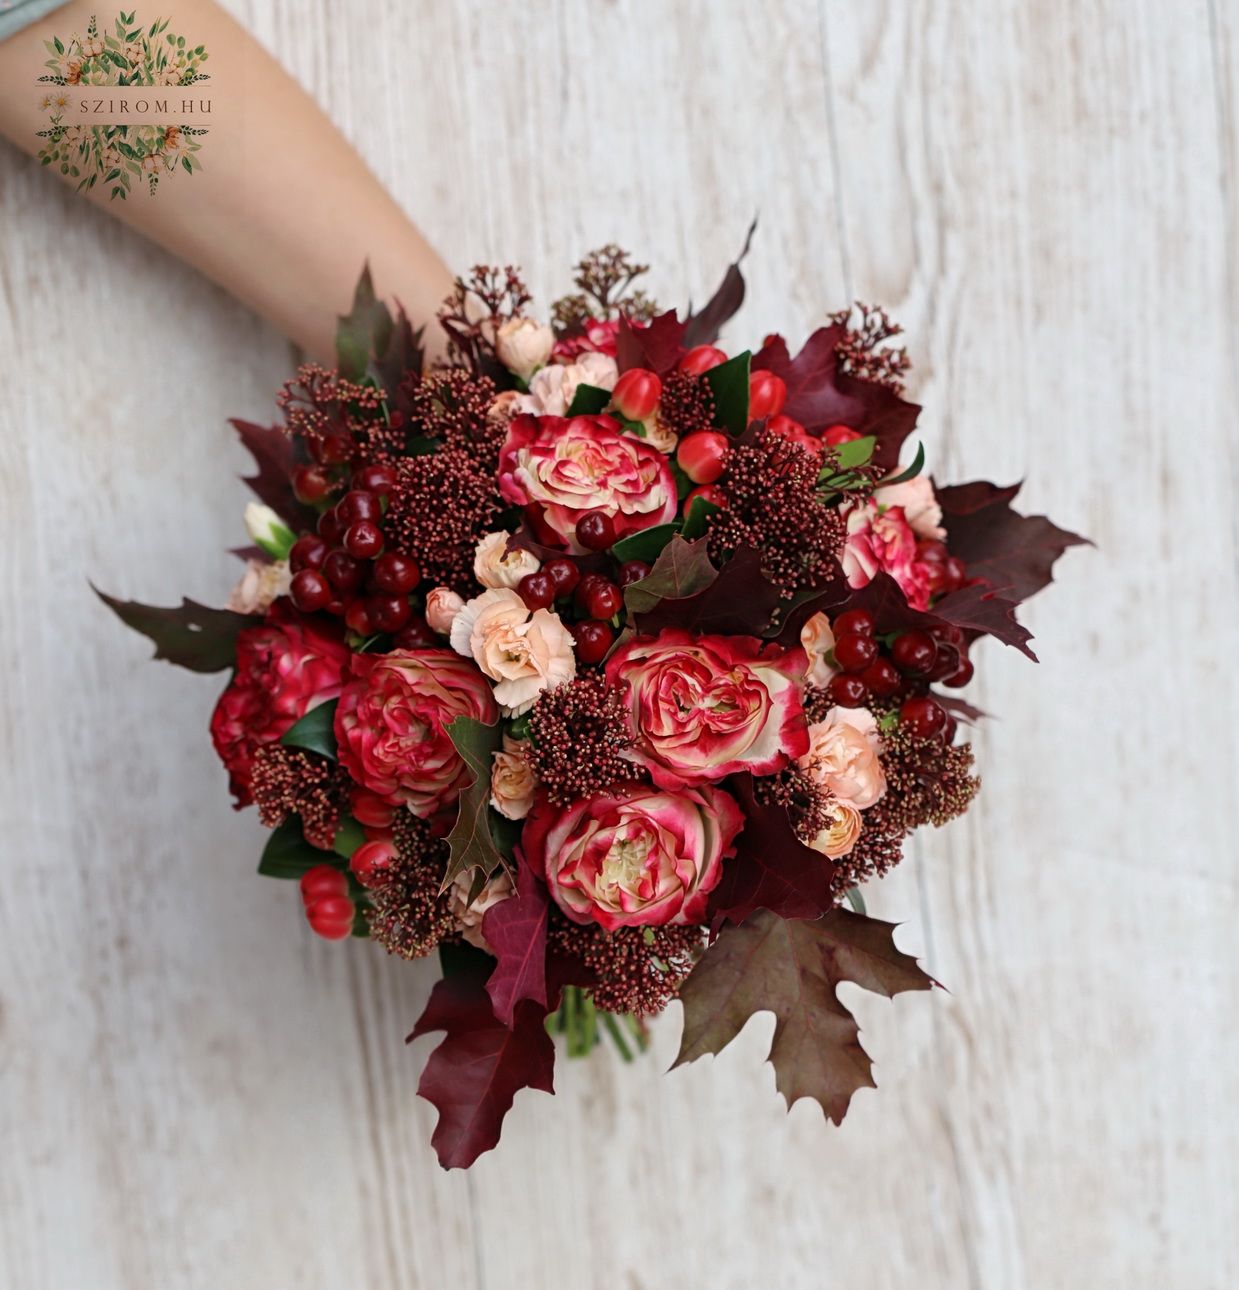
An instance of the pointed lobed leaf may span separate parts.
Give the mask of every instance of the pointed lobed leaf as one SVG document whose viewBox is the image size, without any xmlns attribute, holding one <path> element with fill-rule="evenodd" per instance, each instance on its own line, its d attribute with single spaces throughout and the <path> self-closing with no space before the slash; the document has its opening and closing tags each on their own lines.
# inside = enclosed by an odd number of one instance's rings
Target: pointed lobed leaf
<svg viewBox="0 0 1239 1290">
<path fill-rule="evenodd" d="M 708 556 L 706 538 L 691 542 L 674 535 L 660 552 L 648 576 L 625 589 L 625 599 L 628 610 L 634 614 L 650 613 L 663 599 L 681 600 L 696 594 L 715 581 L 718 575 Z"/>
<path fill-rule="evenodd" d="M 1027 642 L 1033 638 L 1031 633 L 1015 619 L 1016 602 L 998 594 L 985 584 L 972 584 L 945 596 L 934 604 L 931 614 L 937 619 L 965 630 L 990 635 L 1006 644 L 1018 649 L 1034 662 L 1039 660 Z"/>
<path fill-rule="evenodd" d="M 856 1089 L 874 1086 L 871 1061 L 862 1046 L 856 1019 L 837 996 L 838 985 L 846 981 L 889 997 L 904 991 L 930 989 L 935 983 L 912 958 L 894 947 L 894 925 L 836 908 L 816 921 L 787 921 L 763 910 L 739 926 L 725 928 L 697 965 L 680 991 L 685 1027 L 675 1066 L 724 1049 L 756 1011 L 770 1011 L 777 1019 L 769 1059 L 776 1072 L 776 1084 L 790 1108 L 801 1096 L 815 1099 L 834 1123 L 841 1123 Z"/>
<path fill-rule="evenodd" d="M 516 1007 L 525 1000 L 539 1004 L 544 1013 L 549 1010 L 546 969 L 547 940 L 550 906 L 548 890 L 529 865 L 521 863 L 518 868 L 515 894 L 488 909 L 482 919 L 483 936 L 498 960 L 486 986 L 496 1017 L 506 1025 L 514 1024 Z"/>
<path fill-rule="evenodd" d="M 683 336 L 683 343 L 686 348 L 715 343 L 723 326 L 737 313 L 744 301 L 746 289 L 740 266 L 750 250 L 751 241 L 758 222 L 755 217 L 748 230 L 743 248 L 736 260 L 729 267 L 720 285 L 702 310 L 689 316 Z"/>
<path fill-rule="evenodd" d="M 253 475 L 242 476 L 243 480 L 260 500 L 296 529 L 306 526 L 313 515 L 296 499 L 290 479 L 297 464 L 293 441 L 280 426 L 266 427 L 234 417 L 230 422 L 244 445 L 253 457 L 258 469 Z"/>
<path fill-rule="evenodd" d="M 385 304 L 376 297 L 371 272 L 367 262 L 358 281 L 350 314 L 339 316 L 336 336 L 337 366 L 342 376 L 351 381 L 360 382 L 368 373 L 373 356 L 387 354 L 394 331 L 394 322 Z"/>
<path fill-rule="evenodd" d="M 510 869 L 508 859 L 496 844 L 491 829 L 489 804 L 492 755 L 502 745 L 502 729 L 499 724 L 487 725 L 471 717 L 459 716 L 447 728 L 447 733 L 471 774 L 471 783 L 460 793 L 457 818 L 448 836 L 449 858 L 442 885 L 445 891 L 459 875 L 471 869 L 480 869 L 488 875 L 501 868 Z"/>
<path fill-rule="evenodd" d="M 445 1031 L 445 1037 L 430 1055 L 418 1085 L 418 1094 L 437 1107 L 440 1116 L 431 1140 L 443 1168 L 464 1168 L 498 1143 L 504 1118 L 520 1088 L 533 1088 L 553 1094 L 554 1046 L 544 1024 L 545 1010 L 530 1002 L 518 1003 L 511 1028 L 496 1019 L 485 985 L 492 964 L 489 956 L 479 954 L 453 957 L 451 973 L 435 985 L 426 1007 L 407 1040 L 436 1031 Z"/>
<path fill-rule="evenodd" d="M 155 645 L 155 657 L 196 672 L 209 673 L 228 669 L 234 666 L 237 636 L 241 630 L 258 625 L 261 621 L 258 617 L 239 614 L 225 609 L 214 609 L 184 598 L 180 607 L 159 607 L 115 599 L 93 587 L 99 598 L 129 627 L 148 637 Z"/>
<path fill-rule="evenodd" d="M 637 615 L 637 627 L 644 632 L 653 632 L 672 626 L 709 633 L 760 635 L 766 630 L 779 603 L 779 590 L 763 575 L 761 555 L 755 548 L 743 547 L 723 567 L 718 576 L 700 590 L 688 596 L 663 598 L 648 610 Z"/>
<path fill-rule="evenodd" d="M 632 324 L 625 318 L 621 318 L 616 340 L 618 369 L 621 374 L 631 368 L 647 368 L 662 377 L 673 368 L 684 351 L 683 339 L 687 325 L 678 319 L 677 313 L 673 310 L 656 316 L 646 325 Z"/>
</svg>

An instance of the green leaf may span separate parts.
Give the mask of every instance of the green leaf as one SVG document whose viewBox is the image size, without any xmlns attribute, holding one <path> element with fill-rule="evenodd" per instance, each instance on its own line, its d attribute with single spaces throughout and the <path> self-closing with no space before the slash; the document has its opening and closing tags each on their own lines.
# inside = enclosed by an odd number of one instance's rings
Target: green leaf
<svg viewBox="0 0 1239 1290">
<path fill-rule="evenodd" d="M 349 859 L 353 854 L 367 839 L 362 825 L 352 817 L 346 817 L 339 827 L 333 840 L 333 850 L 341 857 Z"/>
<path fill-rule="evenodd" d="M 907 481 L 918 476 L 921 472 L 925 459 L 925 452 L 923 444 L 918 443 L 917 450 L 913 463 L 908 467 L 896 474 L 879 482 L 879 487 L 894 485 Z"/>
<path fill-rule="evenodd" d="M 871 460 L 876 444 L 876 437 L 868 436 L 840 444 L 834 450 L 835 463 L 839 470 L 850 470 L 866 464 Z"/>
<path fill-rule="evenodd" d="M 679 529 L 678 522 L 670 522 L 636 532 L 615 543 L 612 548 L 613 557 L 622 562 L 637 560 L 653 564 L 666 545 L 676 534 Z"/>
<path fill-rule="evenodd" d="M 745 352 L 707 371 L 705 377 L 713 392 L 716 424 L 734 435 L 742 434 L 747 427 L 748 417 L 751 352 Z"/>
<path fill-rule="evenodd" d="M 281 737 L 280 742 L 287 746 L 305 749 L 334 760 L 337 756 L 337 743 L 334 732 L 334 719 L 339 700 L 331 700 L 313 707 Z"/>
<path fill-rule="evenodd" d="M 305 842 L 299 820 L 291 815 L 273 831 L 262 853 L 258 867 L 259 874 L 280 879 L 299 879 L 310 869 L 318 865 L 327 864 L 339 869 L 344 867 L 341 860 L 335 853 L 321 850 Z"/>
<path fill-rule="evenodd" d="M 57 54 L 63 55 L 65 51 L 65 47 L 58 37 L 54 37 L 54 43 Z"/>
<path fill-rule="evenodd" d="M 691 543 L 676 535 L 659 555 L 647 577 L 625 588 L 625 601 L 629 613 L 640 614 L 649 612 L 664 599 L 683 599 L 696 594 L 715 582 L 717 572 L 708 557 L 705 538 Z"/>
<path fill-rule="evenodd" d="M 386 353 L 394 325 L 392 317 L 385 304 L 376 297 L 371 273 L 367 263 L 356 286 L 352 312 L 339 318 L 336 338 L 337 364 L 342 376 L 351 381 L 359 382 L 366 376 L 373 356 Z"/>
<path fill-rule="evenodd" d="M 610 401 L 611 393 L 604 389 L 586 384 L 582 384 L 577 387 L 571 404 L 567 411 L 567 417 L 600 415 Z"/>
<path fill-rule="evenodd" d="M 709 517 L 720 509 L 717 505 L 700 496 L 693 499 L 688 508 L 683 525 L 682 536 L 687 540 L 693 540 L 701 537 L 707 532 Z"/>
<path fill-rule="evenodd" d="M 254 626 L 260 621 L 255 617 L 203 606 L 186 598 L 179 607 L 159 607 L 117 600 L 92 587 L 101 600 L 129 627 L 148 637 L 156 646 L 154 657 L 197 672 L 217 672 L 234 667 L 237 635 L 244 628 Z"/>
<path fill-rule="evenodd" d="M 501 867 L 510 872 L 508 859 L 496 843 L 491 831 L 490 785 L 493 753 L 502 746 L 502 724 L 487 725 L 473 718 L 458 716 L 447 728 L 447 732 L 471 775 L 471 783 L 462 792 L 459 799 L 457 819 L 447 838 L 450 854 L 442 885 L 445 891 L 461 873 L 478 869 L 489 874 Z"/>
</svg>

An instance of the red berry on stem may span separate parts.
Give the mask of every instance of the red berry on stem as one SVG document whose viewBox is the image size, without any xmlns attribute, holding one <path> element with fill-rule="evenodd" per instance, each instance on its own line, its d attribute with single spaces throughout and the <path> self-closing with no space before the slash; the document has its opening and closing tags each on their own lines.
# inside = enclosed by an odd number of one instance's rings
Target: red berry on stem
<svg viewBox="0 0 1239 1290">
<path fill-rule="evenodd" d="M 618 585 L 601 578 L 597 583 L 593 584 L 585 595 L 584 608 L 593 619 L 609 619 L 620 611 L 623 606 L 623 595 Z"/>
<path fill-rule="evenodd" d="M 575 641 L 577 658 L 581 663 L 589 664 L 600 663 L 605 657 L 613 640 L 613 633 L 609 624 L 595 620 L 587 620 L 570 625 L 570 629 Z"/>
<path fill-rule="evenodd" d="M 375 558 L 383 550 L 383 534 L 377 525 L 369 520 L 359 520 L 349 526 L 344 535 L 344 546 L 347 552 L 356 559 L 365 560 Z"/>
<path fill-rule="evenodd" d="M 315 534 L 305 534 L 294 542 L 289 555 L 290 567 L 294 573 L 303 569 L 321 569 L 330 548 L 323 538 Z"/>
<path fill-rule="evenodd" d="M 730 447 L 727 437 L 722 433 L 711 430 L 694 431 L 682 439 L 677 448 L 676 458 L 679 465 L 694 484 L 709 484 L 714 482 L 723 474 L 725 457 Z"/>
<path fill-rule="evenodd" d="M 341 871 L 330 865 L 322 864 L 311 867 L 303 874 L 299 882 L 300 891 L 304 902 L 308 904 L 322 898 L 347 895 L 348 885 L 347 879 Z"/>
<path fill-rule="evenodd" d="M 350 793 L 351 813 L 364 827 L 385 828 L 392 824 L 397 808 L 376 793 L 359 787 L 353 787 Z"/>
<path fill-rule="evenodd" d="M 394 644 L 399 649 L 417 649 L 443 646 L 441 640 L 431 628 L 423 615 L 416 615 L 394 636 Z"/>
<path fill-rule="evenodd" d="M 382 509 L 378 496 L 370 491 L 350 490 L 337 504 L 339 516 L 347 525 L 364 520 L 376 521 L 381 518 Z"/>
<path fill-rule="evenodd" d="M 860 675 L 862 680 L 873 694 L 879 697 L 891 697 L 900 691 L 902 680 L 899 672 L 889 659 L 878 657 Z"/>
<path fill-rule="evenodd" d="M 828 446 L 835 447 L 847 442 L 853 441 L 863 437 L 860 432 L 841 424 L 835 424 L 825 429 L 821 436 L 822 442 Z"/>
<path fill-rule="evenodd" d="M 554 603 L 556 592 L 554 580 L 547 572 L 541 570 L 523 576 L 518 583 L 517 590 L 528 608 L 532 610 L 547 608 Z"/>
<path fill-rule="evenodd" d="M 552 580 L 555 586 L 556 598 L 570 595 L 577 586 L 580 580 L 580 573 L 578 567 L 572 560 L 565 558 L 555 558 L 546 563 L 541 571 L 547 574 Z"/>
<path fill-rule="evenodd" d="M 332 588 L 324 576 L 316 570 L 307 568 L 299 571 L 292 577 L 290 585 L 290 594 L 296 608 L 304 613 L 310 613 L 325 609 L 333 597 Z"/>
<path fill-rule="evenodd" d="M 782 412 L 788 393 L 786 383 L 770 371 L 751 371 L 749 383 L 749 420 L 762 419 L 775 416 Z"/>
<path fill-rule="evenodd" d="M 933 668 L 937 655 L 937 648 L 933 639 L 926 633 L 914 630 L 902 634 L 895 639 L 891 651 L 896 666 L 906 673 L 925 675 Z"/>
<path fill-rule="evenodd" d="M 414 558 L 397 552 L 384 552 L 375 562 L 372 574 L 375 585 L 382 590 L 397 594 L 407 594 L 417 586 L 421 578 L 420 569 Z"/>
<path fill-rule="evenodd" d="M 611 517 L 602 512 L 590 512 L 577 521 L 575 531 L 577 540 L 581 546 L 590 551 L 605 551 L 613 545 L 616 539 L 614 523 Z"/>
<path fill-rule="evenodd" d="M 932 667 L 927 674 L 927 678 L 932 681 L 940 681 L 957 671 L 961 657 L 961 652 L 953 645 L 939 640 L 936 645 L 936 656 Z"/>
<path fill-rule="evenodd" d="M 354 474 L 352 482 L 354 488 L 377 494 L 385 494 L 391 491 L 396 482 L 396 472 L 391 466 L 381 463 L 373 463 L 362 468 Z"/>
<path fill-rule="evenodd" d="M 369 637 L 377 629 L 367 601 L 358 598 L 348 604 L 344 615 L 346 626 L 360 637 Z"/>
<path fill-rule="evenodd" d="M 943 591 L 949 593 L 960 589 L 967 583 L 967 571 L 964 562 L 957 557 L 951 556 L 945 561 L 943 580 Z"/>
<path fill-rule="evenodd" d="M 330 940 L 339 940 L 348 937 L 352 931 L 355 915 L 354 903 L 346 896 L 320 898 L 306 907 L 307 918 L 311 927 L 318 935 Z"/>
<path fill-rule="evenodd" d="M 876 623 L 872 614 L 864 610 L 849 610 L 840 615 L 834 620 L 832 627 L 836 637 L 851 634 L 866 636 L 872 636 L 876 628 Z"/>
<path fill-rule="evenodd" d="M 715 346 L 707 345 L 699 345 L 689 350 L 678 363 L 678 370 L 695 375 L 699 375 L 727 361 L 727 355 Z"/>
<path fill-rule="evenodd" d="M 580 608 L 585 609 L 588 596 L 593 587 L 608 581 L 597 573 L 588 573 L 580 578 L 575 589 L 575 601 Z"/>
<path fill-rule="evenodd" d="M 618 581 L 621 588 L 642 580 L 650 574 L 651 566 L 644 561 L 632 560 L 621 564 L 618 573 Z"/>
<path fill-rule="evenodd" d="M 612 392 L 612 404 L 625 419 L 636 421 L 644 421 L 654 413 L 661 396 L 662 384 L 660 379 L 654 372 L 640 368 L 631 368 L 620 376 Z"/>
<path fill-rule="evenodd" d="M 329 553 L 324 561 L 322 571 L 336 591 L 345 594 L 355 591 L 360 587 L 364 576 L 364 568 L 358 561 L 344 551 L 336 550 Z"/>
<path fill-rule="evenodd" d="M 369 617 L 377 630 L 387 633 L 396 633 L 408 622 L 412 615 L 412 609 L 406 596 L 397 594 L 379 594 L 369 598 L 366 606 Z"/>
<path fill-rule="evenodd" d="M 317 524 L 317 532 L 328 545 L 338 545 L 343 534 L 344 526 L 334 507 L 320 514 Z"/>
<path fill-rule="evenodd" d="M 298 500 L 309 505 L 314 505 L 328 496 L 332 489 L 332 482 L 326 471 L 319 466 L 300 466 L 293 473 L 292 480 L 294 493 Z"/>
<path fill-rule="evenodd" d="M 878 644 L 872 636 L 853 633 L 837 636 L 834 648 L 834 655 L 836 663 L 844 672 L 855 673 L 863 672 L 876 658 L 878 653 Z"/>
<path fill-rule="evenodd" d="M 932 698 L 924 697 L 907 699 L 899 709 L 900 722 L 901 728 L 906 727 L 913 735 L 923 738 L 930 738 L 943 732 L 946 725 L 946 713 Z"/>
<path fill-rule="evenodd" d="M 862 706 L 867 696 L 867 688 L 860 676 L 844 673 L 833 676 L 827 686 L 828 696 L 834 705 L 849 708 L 856 708 Z"/>
<path fill-rule="evenodd" d="M 706 484 L 694 488 L 686 497 L 684 503 L 684 510 L 686 514 L 695 499 L 700 498 L 717 507 L 724 507 L 726 503 L 725 493 L 714 484 Z"/>
<path fill-rule="evenodd" d="M 943 679 L 942 684 L 951 688 L 963 688 L 973 679 L 974 671 L 974 665 L 967 657 L 963 657 L 957 670 Z"/>
<path fill-rule="evenodd" d="M 324 464 L 331 465 L 340 465 L 349 462 L 353 456 L 354 446 L 349 436 L 342 434 L 330 434 L 318 441 L 316 456 L 317 460 Z"/>
<path fill-rule="evenodd" d="M 387 868 L 397 853 L 394 843 L 386 838 L 364 842 L 354 851 L 349 861 L 349 866 L 353 874 L 363 886 L 369 887 L 377 875 Z"/>
</svg>

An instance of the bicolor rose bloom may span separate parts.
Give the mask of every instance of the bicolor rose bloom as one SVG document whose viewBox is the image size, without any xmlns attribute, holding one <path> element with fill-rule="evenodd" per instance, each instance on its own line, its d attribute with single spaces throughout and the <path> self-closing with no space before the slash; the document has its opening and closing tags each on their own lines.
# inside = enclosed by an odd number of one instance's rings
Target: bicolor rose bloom
<svg viewBox="0 0 1239 1290">
<path fill-rule="evenodd" d="M 495 338 L 495 348 L 498 359 L 514 375 L 526 380 L 549 359 L 555 342 L 554 333 L 550 327 L 527 318 L 512 318 L 500 325 Z"/>
<path fill-rule="evenodd" d="M 863 825 L 860 811 L 848 801 L 836 800 L 827 807 L 832 822 L 808 842 L 808 846 L 830 858 L 841 858 L 851 853 L 861 833 Z"/>
<path fill-rule="evenodd" d="M 835 646 L 835 637 L 828 615 L 817 611 L 806 621 L 801 630 L 800 641 L 808 660 L 805 676 L 806 682 L 817 687 L 825 687 L 836 673 L 836 669 L 828 662 L 827 657 Z"/>
<path fill-rule="evenodd" d="M 872 499 L 882 507 L 900 507 L 914 533 L 921 538 L 939 541 L 944 541 L 947 535 L 942 523 L 943 514 L 931 481 L 927 476 L 919 475 L 900 483 L 877 488 Z"/>
<path fill-rule="evenodd" d="M 863 811 L 876 803 L 886 792 L 886 778 L 879 756 L 881 741 L 875 718 L 866 708 L 851 709 L 835 706 L 828 711 L 824 720 L 808 727 L 808 749 L 798 758 L 798 763 L 808 776 L 830 792 L 839 800 Z"/>
<path fill-rule="evenodd" d="M 518 416 L 509 425 L 507 439 L 499 456 L 498 481 L 503 499 L 517 505 L 536 504 L 547 526 L 575 554 L 584 550 L 576 541 L 575 526 L 585 513 L 602 512 L 613 520 L 617 538 L 675 519 L 677 507 L 676 485 L 667 458 L 648 442 L 623 433 L 618 422 L 609 416 L 563 418 Z"/>
<path fill-rule="evenodd" d="M 561 808 L 541 800 L 525 823 L 519 850 L 523 861 L 545 876 L 553 899 L 570 919 L 578 923 L 598 923 L 610 931 L 621 927 L 695 923 L 705 920 L 708 895 L 720 879 L 723 861 L 734 854 L 734 841 L 745 823 L 741 809 L 728 793 L 707 785 L 670 792 L 633 784 Z"/>
<path fill-rule="evenodd" d="M 386 654 L 352 654 L 350 679 L 342 692 L 334 721 L 340 763 L 359 784 L 393 804 L 405 804 L 416 816 L 427 817 L 456 800 L 470 774 L 446 731 L 457 716 L 467 716 L 486 723 L 497 721 L 498 713 L 489 685 L 474 666 L 447 649 L 396 650 Z"/>
<path fill-rule="evenodd" d="M 527 816 L 533 804 L 537 781 L 525 753 L 529 741 L 515 739 L 505 734 L 503 738 L 503 748 L 492 753 L 491 788 L 490 803 L 499 813 L 512 820 L 521 820 Z"/>
<path fill-rule="evenodd" d="M 505 531 L 498 531 L 484 536 L 476 547 L 474 562 L 474 574 L 478 582 L 486 588 L 510 587 L 514 589 L 523 577 L 540 570 L 541 562 L 533 553 L 520 547 L 508 552 L 511 535 Z"/>
<path fill-rule="evenodd" d="M 578 387 L 583 384 L 610 391 L 618 379 L 618 368 L 614 358 L 595 352 L 586 352 L 571 362 L 564 364 L 557 363 L 541 368 L 530 380 L 528 393 L 520 396 L 513 406 L 520 412 L 541 416 L 565 416 L 575 397 Z"/>
<path fill-rule="evenodd" d="M 808 734 L 802 706 L 802 683 L 807 659 L 802 649 L 786 649 L 750 636 L 694 636 L 681 629 L 667 629 L 654 638 L 635 638 L 611 655 L 605 669 L 608 682 L 625 688 L 631 727 L 636 743 L 630 757 L 648 770 L 655 783 L 664 788 L 719 780 L 732 773 L 772 774 L 808 749 Z"/>
<path fill-rule="evenodd" d="M 910 606 L 921 611 L 928 609 L 931 595 L 930 569 L 918 557 L 916 535 L 909 524 L 901 507 L 893 506 L 883 510 L 871 499 L 864 504 L 851 509 L 847 516 L 847 538 L 841 562 L 850 587 L 857 589 L 864 588 L 880 570 L 890 574 L 902 589 Z"/>
<path fill-rule="evenodd" d="M 257 748 L 277 740 L 312 708 L 340 695 L 351 652 L 339 634 L 301 617 L 282 601 L 275 606 L 264 623 L 238 632 L 235 676 L 217 702 L 210 724 L 213 743 L 228 772 L 238 810 L 251 802 L 252 759 Z"/>
<path fill-rule="evenodd" d="M 484 674 L 496 683 L 494 697 L 507 716 L 518 716 L 529 710 L 541 692 L 572 680 L 577 672 L 572 636 L 556 614 L 544 608 L 531 612 L 519 594 L 507 587 L 488 590 L 465 604 L 452 621 L 450 642 L 454 650 L 475 662 Z"/>
<path fill-rule="evenodd" d="M 619 320 L 608 320 L 590 319 L 585 324 L 581 334 L 559 340 L 555 343 L 554 354 L 556 358 L 574 358 L 585 353 L 593 351 L 613 357 L 617 357 Z M 645 325 L 630 321 L 629 326 L 638 331 Z"/>
</svg>

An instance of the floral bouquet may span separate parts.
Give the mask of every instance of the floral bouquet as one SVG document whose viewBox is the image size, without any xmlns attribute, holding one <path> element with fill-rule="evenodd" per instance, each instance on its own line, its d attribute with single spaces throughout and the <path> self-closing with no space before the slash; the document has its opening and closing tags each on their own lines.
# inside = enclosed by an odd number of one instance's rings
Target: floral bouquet
<svg viewBox="0 0 1239 1290">
<path fill-rule="evenodd" d="M 574 1056 L 607 1038 L 626 1059 L 645 1044 L 647 1021 L 678 997 L 685 1021 L 679 1063 L 723 1049 L 756 1010 L 777 1015 L 770 1058 L 787 1103 L 811 1096 L 837 1124 L 856 1089 L 874 1083 L 855 1020 L 836 995 L 842 980 L 888 995 L 935 984 L 892 940 L 893 925 L 866 917 L 860 886 L 894 867 L 912 830 L 962 814 L 979 788 L 963 726 L 982 715 L 957 694 L 973 677 L 972 647 L 987 634 L 1033 657 L 1015 607 L 1050 582 L 1054 559 L 1081 538 L 1011 507 L 1017 489 L 978 482 L 940 488 L 901 454 L 920 410 L 901 396 L 907 358 L 885 313 L 859 306 L 831 317 L 793 357 L 781 336 L 730 356 L 714 343 L 745 295 L 738 261 L 700 313 L 660 312 L 634 283 L 647 271 L 613 246 L 586 257 L 547 326 L 526 313 L 531 298 L 515 269 L 475 268 L 440 310 L 450 358 L 425 372 L 418 333 L 376 299 L 367 273 L 339 330 L 338 369 L 304 366 L 279 396 L 282 425 L 234 424 L 255 458 L 247 570 L 226 610 L 106 602 L 171 661 L 198 671 L 232 670 L 210 726 L 239 808 L 252 804 L 271 833 L 258 872 L 295 881 L 309 928 L 326 939 L 364 938 L 407 960 L 438 953 L 443 973 L 410 1037 L 441 1031 L 418 1088 L 440 1111 L 432 1141 L 444 1166 L 466 1166 L 494 1144 L 518 1089 L 551 1091 L 556 1034 Z"/>
</svg>

